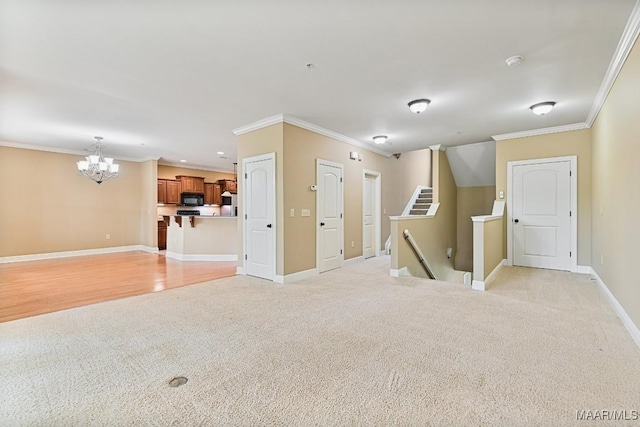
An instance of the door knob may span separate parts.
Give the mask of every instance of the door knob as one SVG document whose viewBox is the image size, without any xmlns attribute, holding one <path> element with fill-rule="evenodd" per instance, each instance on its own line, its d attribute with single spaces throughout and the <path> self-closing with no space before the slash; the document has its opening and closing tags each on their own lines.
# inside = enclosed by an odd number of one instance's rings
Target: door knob
<svg viewBox="0 0 640 427">
<path fill-rule="evenodd" d="M 324 226 L 325 224 L 326 223 L 322 222 L 321 221 L 320 226 Z"/>
<path fill-rule="evenodd" d="M 519 219 L 514 219 L 514 222 L 517 223 L 519 222 Z"/>
<path fill-rule="evenodd" d="M 267 224 L 266 228 L 267 227 L 268 228 L 272 228 L 272 224 Z"/>
</svg>

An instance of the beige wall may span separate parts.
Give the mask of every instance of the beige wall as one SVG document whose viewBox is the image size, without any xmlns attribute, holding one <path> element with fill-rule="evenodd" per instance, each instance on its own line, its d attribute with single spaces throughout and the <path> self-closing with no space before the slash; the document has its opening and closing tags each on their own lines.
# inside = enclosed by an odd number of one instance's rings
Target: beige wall
<svg viewBox="0 0 640 427">
<path fill-rule="evenodd" d="M 284 235 L 283 212 L 284 188 L 284 159 L 283 142 L 284 126 L 282 122 L 252 132 L 241 135 L 237 139 L 238 173 L 239 178 L 243 176 L 242 165 L 242 159 L 270 153 L 276 153 L 276 237 L 277 241 L 276 256 L 276 275 L 284 275 Z M 244 266 L 243 242 L 243 229 L 244 225 L 242 184 L 243 180 L 238 178 L 238 196 L 237 200 L 238 208 L 238 266 Z"/>
<path fill-rule="evenodd" d="M 483 186 L 479 187 L 457 187 L 457 244 L 455 258 L 455 269 L 465 271 L 472 271 L 473 267 L 473 224 L 470 216 L 488 215 L 491 214 L 496 191 L 496 186 Z"/>
<path fill-rule="evenodd" d="M 447 247 L 455 248 L 457 221 L 456 211 L 457 199 L 457 188 L 445 152 L 435 150 L 432 154 L 432 165 L 434 173 L 433 183 L 434 193 L 438 191 L 440 204 L 436 217 L 415 219 L 401 217 L 391 222 L 392 243 L 391 262 L 391 269 L 401 269 L 406 267 L 412 275 L 420 277 L 428 277 L 408 244 L 404 239 L 402 234 L 404 229 L 409 229 L 412 235 L 434 271 L 440 280 L 456 282 L 462 282 L 461 274 L 455 271 L 454 259 L 448 259 L 446 255 Z"/>
<path fill-rule="evenodd" d="M 140 206 L 141 217 L 140 236 L 140 244 L 154 248 L 157 248 L 157 238 L 158 234 L 157 229 L 157 171 L 158 169 L 156 160 L 151 160 L 140 163 L 140 185 L 141 189 Z"/>
<path fill-rule="evenodd" d="M 431 165 L 431 151 L 429 148 L 405 153 L 402 153 L 399 159 L 390 158 L 393 174 L 395 181 L 395 190 L 391 195 L 394 199 L 394 204 L 400 207 L 400 212 L 395 212 L 391 215 L 400 215 L 402 211 L 411 198 L 417 186 L 432 186 Z"/>
<path fill-rule="evenodd" d="M 592 128 L 593 150 L 593 166 L 592 173 L 593 185 L 592 210 L 593 214 L 592 233 L 592 250 L 590 256 L 591 265 L 629 315 L 637 327 L 640 327 L 640 289 L 637 278 L 638 262 L 640 258 L 640 224 L 638 220 L 640 211 L 640 104 L 640 44 L 636 42 L 602 108 Z M 601 255 L 605 261 L 601 265 Z"/>
<path fill-rule="evenodd" d="M 193 176 L 205 178 L 205 182 L 212 183 L 221 179 L 234 179 L 233 173 L 193 169 L 176 167 L 174 166 L 158 165 L 157 168 L 158 179 L 174 179 L 178 175 Z"/>
<path fill-rule="evenodd" d="M 310 191 L 309 186 L 316 183 L 316 158 L 342 164 L 344 168 L 344 228 L 345 260 L 362 255 L 362 185 L 364 169 L 373 170 L 381 173 L 382 194 L 381 207 L 389 212 L 398 210 L 398 205 L 390 200 L 397 187 L 392 171 L 396 158 L 388 158 L 374 153 L 289 124 L 284 124 L 284 169 L 286 173 L 284 187 L 285 262 L 285 274 L 308 270 L 316 267 L 316 192 Z M 381 222 L 381 249 L 389 234 L 389 223 L 387 215 L 383 215 Z M 349 151 L 357 151 L 363 155 L 363 161 L 349 160 Z M 304 208 L 311 211 L 311 217 L 301 217 L 299 211 Z M 289 209 L 295 209 L 295 217 L 289 217 Z"/>
<path fill-rule="evenodd" d="M 578 182 L 578 265 L 590 265 L 591 243 L 591 192 L 592 174 L 591 129 L 558 133 L 508 140 L 496 141 L 496 199 L 498 199 L 499 192 L 503 190 L 508 206 L 507 195 L 507 162 L 511 161 L 568 156 L 577 155 Z M 503 247 L 503 255 L 506 259 L 506 232 Z"/>
<path fill-rule="evenodd" d="M 76 165 L 81 156 L 15 148 L 0 147 L 0 256 L 11 256 L 134 245 L 141 244 L 141 234 L 145 235 L 144 243 L 152 242 L 148 229 L 141 233 L 141 223 L 149 221 L 140 219 L 147 202 L 141 203 L 143 172 L 141 163 L 118 161 L 120 168 L 119 178 L 99 184 L 78 175 Z M 106 234 L 110 234 L 110 240 L 106 240 Z"/>
</svg>

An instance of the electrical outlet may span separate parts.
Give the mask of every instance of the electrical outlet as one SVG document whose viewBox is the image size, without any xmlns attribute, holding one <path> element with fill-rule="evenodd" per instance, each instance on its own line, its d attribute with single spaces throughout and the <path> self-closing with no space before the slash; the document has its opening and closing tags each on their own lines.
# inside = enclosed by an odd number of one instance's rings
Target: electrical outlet
<svg viewBox="0 0 640 427">
<path fill-rule="evenodd" d="M 301 216 L 304 217 L 309 217 L 310 215 L 310 209 L 301 209 Z"/>
<path fill-rule="evenodd" d="M 601 265 L 605 264 L 604 263 L 604 258 L 602 253 L 600 259 Z"/>
<path fill-rule="evenodd" d="M 386 209 L 387 208 L 383 209 L 383 214 L 387 215 L 386 214 Z"/>
<path fill-rule="evenodd" d="M 110 234 L 106 234 L 106 240 L 110 240 Z"/>
<path fill-rule="evenodd" d="M 355 246 L 355 242 L 353 241 L 351 241 L 351 248 L 354 248 Z"/>
</svg>

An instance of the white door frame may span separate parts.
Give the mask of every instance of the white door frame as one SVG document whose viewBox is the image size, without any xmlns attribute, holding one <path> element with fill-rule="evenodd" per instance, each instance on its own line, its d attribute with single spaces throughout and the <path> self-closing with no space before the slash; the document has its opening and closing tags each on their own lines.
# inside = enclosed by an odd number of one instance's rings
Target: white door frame
<svg viewBox="0 0 640 427">
<path fill-rule="evenodd" d="M 276 277 L 277 255 L 277 218 L 276 214 L 277 208 L 277 198 L 276 175 L 277 171 L 276 156 L 276 152 L 242 159 L 242 174 L 246 175 L 246 164 L 260 161 L 269 160 L 273 160 L 274 164 L 274 169 L 272 185 L 273 187 L 274 200 L 272 212 L 273 218 L 273 245 L 272 249 L 274 256 L 272 269 L 274 281 Z M 243 236 L 243 256 L 241 257 L 242 261 L 242 274 L 246 274 L 246 261 L 248 241 L 248 225 L 246 220 L 247 216 L 247 179 L 242 179 L 242 197 L 243 203 L 242 208 Z"/>
<path fill-rule="evenodd" d="M 578 218 L 577 199 L 577 180 L 578 176 L 577 163 L 577 156 L 566 156 L 562 157 L 534 159 L 507 162 L 507 261 L 507 265 L 513 266 L 513 220 L 512 216 L 513 206 L 513 170 L 514 166 L 539 164 L 566 161 L 570 161 L 571 174 L 570 179 L 570 187 L 571 199 L 570 204 L 571 208 L 570 229 L 570 244 L 572 255 L 570 261 L 571 271 L 578 272 L 577 261 L 578 257 L 577 234 L 577 222 Z"/>
<path fill-rule="evenodd" d="M 374 195 L 375 199 L 374 210 L 376 214 L 375 218 L 374 233 L 374 237 L 375 241 L 374 246 L 375 257 L 381 256 L 381 216 L 382 212 L 381 205 L 381 173 L 373 170 L 363 169 L 362 177 L 363 199 L 363 210 L 364 208 L 364 193 L 365 179 L 367 175 L 374 177 Z M 364 257 L 364 228 L 365 226 L 364 221 L 361 217 L 362 221 L 362 244 L 363 252 L 362 256 Z"/>
<path fill-rule="evenodd" d="M 342 164 L 329 161 L 317 158 L 316 161 L 316 185 L 319 185 L 319 165 L 322 164 L 338 168 L 341 170 L 342 181 L 342 199 L 341 204 L 342 214 L 340 219 L 341 229 L 342 231 L 340 237 L 340 245 L 342 252 L 340 259 L 340 267 L 342 267 L 344 260 L 344 207 L 345 209 L 344 200 L 344 165 Z M 316 269 L 320 272 L 321 256 L 320 239 L 318 238 L 320 230 L 320 212 L 318 208 L 319 204 L 319 191 L 316 191 Z"/>
</svg>

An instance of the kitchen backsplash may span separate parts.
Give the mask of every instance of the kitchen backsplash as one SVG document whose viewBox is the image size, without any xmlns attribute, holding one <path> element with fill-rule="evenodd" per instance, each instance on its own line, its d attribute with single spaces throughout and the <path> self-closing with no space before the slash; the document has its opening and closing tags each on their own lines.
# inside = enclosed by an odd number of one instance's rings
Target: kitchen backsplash
<svg viewBox="0 0 640 427">
<path fill-rule="evenodd" d="M 157 213 L 159 216 L 164 215 L 175 215 L 177 210 L 182 210 L 186 209 L 191 210 L 199 210 L 201 215 L 215 215 L 219 216 L 221 213 L 221 208 L 218 206 L 205 206 L 189 207 L 167 206 L 157 206 Z"/>
</svg>

